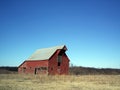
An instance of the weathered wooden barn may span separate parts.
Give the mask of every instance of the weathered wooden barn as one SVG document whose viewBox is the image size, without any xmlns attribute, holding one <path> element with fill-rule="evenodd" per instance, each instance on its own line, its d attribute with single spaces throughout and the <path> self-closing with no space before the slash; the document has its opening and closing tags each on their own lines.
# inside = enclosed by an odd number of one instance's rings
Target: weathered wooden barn
<svg viewBox="0 0 120 90">
<path fill-rule="evenodd" d="M 58 74 L 59 75 L 67 75 L 69 72 L 69 59 L 66 54 L 65 51 L 66 53 L 67 47 L 64 45 L 60 45 L 62 46 L 57 46 L 53 47 L 40 49 L 36 50 L 36 52 L 34 53 L 26 60 L 18 67 L 18 73 L 23 74 L 21 73 L 26 74 L 41 74 L 54 75 Z"/>
</svg>

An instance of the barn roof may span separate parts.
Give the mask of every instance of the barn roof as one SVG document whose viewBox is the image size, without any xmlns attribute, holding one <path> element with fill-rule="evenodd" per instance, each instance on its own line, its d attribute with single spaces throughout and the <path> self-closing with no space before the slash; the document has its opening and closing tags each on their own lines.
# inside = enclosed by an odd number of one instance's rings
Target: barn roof
<svg viewBox="0 0 120 90">
<path fill-rule="evenodd" d="M 62 46 L 58 46 L 47 48 L 39 49 L 34 52 L 27 60 L 27 61 L 30 60 L 46 60 L 50 58 L 56 51 L 56 50 L 60 49 L 64 49 L 67 50 L 66 46 L 64 45 L 60 45 Z"/>
</svg>

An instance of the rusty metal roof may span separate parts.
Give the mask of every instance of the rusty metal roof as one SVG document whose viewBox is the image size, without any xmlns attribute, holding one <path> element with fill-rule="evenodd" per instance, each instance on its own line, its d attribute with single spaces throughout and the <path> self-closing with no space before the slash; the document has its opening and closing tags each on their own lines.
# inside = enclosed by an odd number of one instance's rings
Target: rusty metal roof
<svg viewBox="0 0 120 90">
<path fill-rule="evenodd" d="M 46 60 L 50 58 L 56 51 L 56 50 L 61 49 L 63 49 L 65 45 L 60 45 L 62 46 L 58 46 L 47 48 L 39 49 L 34 52 L 27 60 Z"/>
</svg>

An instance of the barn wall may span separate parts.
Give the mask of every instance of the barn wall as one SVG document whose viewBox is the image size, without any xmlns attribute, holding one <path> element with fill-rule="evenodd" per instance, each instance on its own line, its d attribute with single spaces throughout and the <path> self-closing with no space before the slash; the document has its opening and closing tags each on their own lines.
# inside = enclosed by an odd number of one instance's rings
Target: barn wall
<svg viewBox="0 0 120 90">
<path fill-rule="evenodd" d="M 57 50 L 57 52 L 52 56 L 54 57 L 51 57 L 50 61 L 49 59 L 49 67 L 48 71 L 50 75 L 60 74 L 58 75 L 63 74 L 67 75 L 69 71 L 69 60 L 66 54 L 63 54 L 62 57 L 62 61 L 60 66 L 58 66 L 57 57 L 60 51 L 61 50 Z"/>
<path fill-rule="evenodd" d="M 48 60 L 41 60 L 43 61 L 39 60 L 41 61 L 26 61 L 18 68 L 18 72 L 21 73 L 29 74 L 33 74 L 46 73 L 47 75 L 48 71 L 49 70 L 41 70 L 41 67 L 46 67 L 47 69 L 48 65 Z"/>
<path fill-rule="evenodd" d="M 61 69 L 61 73 L 59 74 L 63 74 L 68 75 L 69 73 L 69 59 L 65 53 L 62 57 L 62 63 L 60 67 Z"/>
<path fill-rule="evenodd" d="M 53 75 L 57 74 L 57 58 L 58 52 L 57 52 L 50 58 L 49 62 L 49 66 L 48 64 L 49 68 L 48 70 L 49 74 L 49 75 Z"/>
</svg>

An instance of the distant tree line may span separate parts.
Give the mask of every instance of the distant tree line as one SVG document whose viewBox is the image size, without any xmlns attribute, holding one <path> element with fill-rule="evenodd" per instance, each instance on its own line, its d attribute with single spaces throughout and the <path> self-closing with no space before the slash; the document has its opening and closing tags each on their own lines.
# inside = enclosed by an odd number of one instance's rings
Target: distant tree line
<svg viewBox="0 0 120 90">
<path fill-rule="evenodd" d="M 106 75 L 120 75 L 120 69 L 104 68 L 99 68 L 101 69 L 97 68 L 84 67 L 78 66 L 72 66 L 72 68 L 71 66 L 69 70 L 70 74 L 75 75 L 103 75 L 101 74 Z"/>
<path fill-rule="evenodd" d="M 18 69 L 18 67 L 11 67 L 7 66 L 3 66 L 1 67 L 0 68 L 0 74 L 6 74 L 17 73 Z"/>
<path fill-rule="evenodd" d="M 100 68 L 99 70 L 99 68 L 85 67 L 79 66 L 75 66 L 71 65 L 69 69 L 70 76 L 71 75 L 120 75 L 120 69 L 104 68 Z M 0 74 L 6 74 L 17 73 L 18 69 L 18 67 L 11 67 L 8 66 L 4 67 L 0 67 Z"/>
</svg>

